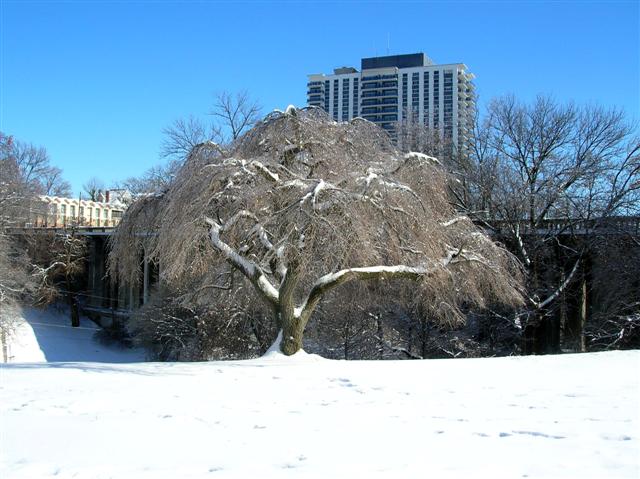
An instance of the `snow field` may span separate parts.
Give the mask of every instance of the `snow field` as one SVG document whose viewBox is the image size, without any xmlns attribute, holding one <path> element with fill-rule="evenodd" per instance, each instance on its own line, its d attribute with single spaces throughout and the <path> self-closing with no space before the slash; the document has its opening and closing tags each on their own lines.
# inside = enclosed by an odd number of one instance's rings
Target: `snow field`
<svg viewBox="0 0 640 479">
<path fill-rule="evenodd" d="M 427 477 L 548 478 L 637 478 L 640 473 L 640 350 L 593 354 L 513 358 L 375 362 L 361 361 L 331 361 L 302 353 L 288 359 L 274 352 L 262 359 L 238 362 L 105 364 L 93 363 L 56 363 L 14 364 L 1 367 L 0 411 L 2 434 L 0 476 L 4 478 L 74 477 L 79 478 L 327 478 Z"/>
</svg>

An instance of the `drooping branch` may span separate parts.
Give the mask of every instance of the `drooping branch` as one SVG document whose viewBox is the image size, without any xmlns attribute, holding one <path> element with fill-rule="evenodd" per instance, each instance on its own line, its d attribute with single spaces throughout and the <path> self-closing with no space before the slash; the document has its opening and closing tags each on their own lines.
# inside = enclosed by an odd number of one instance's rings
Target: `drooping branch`
<svg viewBox="0 0 640 479">
<path fill-rule="evenodd" d="M 534 301 L 533 302 L 537 310 L 545 307 L 559 297 L 559 296 L 566 288 L 570 283 L 578 270 L 578 268 L 581 263 L 581 257 L 576 262 L 570 273 L 560 286 L 550 295 L 544 300 L 540 302 Z"/>
<path fill-rule="evenodd" d="M 266 277 L 260 267 L 252 261 L 243 256 L 236 250 L 221 239 L 222 226 L 209 217 L 205 218 L 206 223 L 210 225 L 210 238 L 214 247 L 224 256 L 226 260 L 246 276 L 254 286 L 270 303 L 275 304 L 278 302 L 279 296 L 278 290 L 274 287 Z"/>
<path fill-rule="evenodd" d="M 449 251 L 449 253 L 434 266 L 430 267 L 423 266 L 417 267 L 413 267 L 404 265 L 388 266 L 380 266 L 353 268 L 344 269 L 334 273 L 330 273 L 321 277 L 314 283 L 306 300 L 303 305 L 296 310 L 297 315 L 304 321 L 308 319 L 324 295 L 330 291 L 343 284 L 353 280 L 371 280 L 402 279 L 418 280 L 428 275 L 432 274 L 439 268 L 446 268 L 459 253 L 456 251 Z"/>
</svg>

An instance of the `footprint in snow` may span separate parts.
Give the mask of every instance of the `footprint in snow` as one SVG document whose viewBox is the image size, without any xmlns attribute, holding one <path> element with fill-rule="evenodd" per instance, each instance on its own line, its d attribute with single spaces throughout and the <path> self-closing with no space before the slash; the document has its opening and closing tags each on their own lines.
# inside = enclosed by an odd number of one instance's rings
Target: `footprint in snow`
<svg viewBox="0 0 640 479">
<path fill-rule="evenodd" d="M 602 435 L 601 437 L 606 440 L 619 441 L 628 441 L 633 439 L 631 437 L 626 435 L 616 436 L 612 436 Z"/>
<path fill-rule="evenodd" d="M 331 382 L 336 382 L 340 383 L 345 387 L 353 387 L 353 385 L 349 379 L 345 378 L 333 378 L 335 379 L 330 379 Z"/>
<path fill-rule="evenodd" d="M 528 435 L 537 437 L 541 437 L 555 439 L 564 439 L 565 437 L 566 436 L 561 436 L 546 434 L 541 432 L 533 431 L 511 431 L 515 434 L 524 435 Z"/>
</svg>

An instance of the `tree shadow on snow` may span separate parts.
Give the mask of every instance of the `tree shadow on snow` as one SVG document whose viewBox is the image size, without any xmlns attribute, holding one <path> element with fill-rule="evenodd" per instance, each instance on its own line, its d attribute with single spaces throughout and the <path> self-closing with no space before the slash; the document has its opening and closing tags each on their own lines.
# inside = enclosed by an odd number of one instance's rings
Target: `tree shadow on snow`
<svg viewBox="0 0 640 479">
<path fill-rule="evenodd" d="M 48 362 L 80 362 L 121 363 L 144 362 L 144 353 L 139 350 L 122 348 L 116 345 L 106 345 L 96 341 L 95 336 L 100 330 L 94 323 L 83 317 L 80 327 L 71 327 L 69 315 L 51 308 L 44 310 L 24 307 L 22 316 L 32 329 L 39 347 Z"/>
</svg>

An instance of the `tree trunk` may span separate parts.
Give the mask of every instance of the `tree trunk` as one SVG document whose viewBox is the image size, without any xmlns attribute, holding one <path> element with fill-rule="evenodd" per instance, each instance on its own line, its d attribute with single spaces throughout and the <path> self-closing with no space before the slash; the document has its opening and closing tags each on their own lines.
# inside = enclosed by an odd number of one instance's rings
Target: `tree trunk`
<svg viewBox="0 0 640 479">
<path fill-rule="evenodd" d="M 281 351 L 287 356 L 292 355 L 302 349 L 302 341 L 304 328 L 302 319 L 292 314 L 288 314 L 281 309 L 279 314 L 283 335 L 281 345 Z"/>
<path fill-rule="evenodd" d="M 349 321 L 348 319 L 345 323 L 343 330 L 343 341 L 344 359 L 347 360 L 349 359 L 349 342 L 350 334 Z"/>
<path fill-rule="evenodd" d="M 430 333 L 429 323 L 426 317 L 423 314 L 420 319 L 421 323 L 421 354 L 422 358 L 427 358 L 428 348 L 428 341 Z"/>
<path fill-rule="evenodd" d="M 66 281 L 67 295 L 67 299 L 70 310 L 71 326 L 74 327 L 79 327 L 80 325 L 79 310 L 77 300 L 75 296 L 71 291 L 71 281 L 67 276 Z"/>
<path fill-rule="evenodd" d="M 8 362 L 8 350 L 7 339 L 7 335 L 4 329 L 0 329 L 0 342 L 2 345 L 2 350 L 3 362 L 6 363 Z"/>
<path fill-rule="evenodd" d="M 70 303 L 71 323 L 72 327 L 80 327 L 79 309 L 77 301 L 75 297 L 71 294 L 69 295 L 71 296 Z"/>
<path fill-rule="evenodd" d="M 382 315 L 377 313 L 376 317 L 376 321 L 378 340 L 378 359 L 383 359 L 384 347 L 384 334 L 382 322 Z"/>
<path fill-rule="evenodd" d="M 571 292 L 571 305 L 565 326 L 565 344 L 568 349 L 577 352 L 585 352 L 586 348 L 584 330 L 588 319 L 590 303 L 589 299 L 591 278 L 591 262 L 587 253 L 582 263 L 582 273 Z"/>
</svg>

